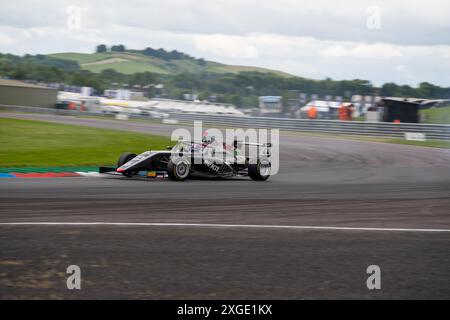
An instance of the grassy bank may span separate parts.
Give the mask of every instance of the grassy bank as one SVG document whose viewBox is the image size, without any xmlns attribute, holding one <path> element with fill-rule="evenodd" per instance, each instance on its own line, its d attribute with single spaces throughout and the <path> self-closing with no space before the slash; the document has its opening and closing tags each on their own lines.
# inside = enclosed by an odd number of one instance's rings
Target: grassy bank
<svg viewBox="0 0 450 320">
<path fill-rule="evenodd" d="M 127 132 L 115 130 L 91 128 L 87 127 L 28 120 L 10 119 L 0 118 L 0 167 L 39 166 L 80 166 L 109 165 L 114 164 L 122 152 L 130 151 L 138 153 L 150 149 L 162 149 L 171 144 L 169 138 L 153 135 Z"/>
<path fill-rule="evenodd" d="M 413 141 L 401 139 L 384 139 L 380 142 L 394 143 L 399 144 L 412 145 L 428 147 L 441 148 L 449 148 L 450 150 L 450 141 L 431 140 L 425 141 Z"/>
</svg>

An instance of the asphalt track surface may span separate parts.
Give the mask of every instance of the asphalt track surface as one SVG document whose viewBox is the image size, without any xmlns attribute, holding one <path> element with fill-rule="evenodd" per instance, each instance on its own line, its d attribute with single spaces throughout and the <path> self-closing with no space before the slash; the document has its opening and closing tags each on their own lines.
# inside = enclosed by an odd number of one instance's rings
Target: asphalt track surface
<svg viewBox="0 0 450 320">
<path fill-rule="evenodd" d="M 450 150 L 306 136 L 282 133 L 280 150 L 281 166 L 279 174 L 262 183 L 243 179 L 217 180 L 190 180 L 180 183 L 164 180 L 131 179 L 119 177 L 92 178 L 0 179 L 0 298 L 77 299 L 101 298 L 126 299 L 393 299 L 450 299 L 450 159 Z M 2 117 L 19 117 L 141 132 L 170 134 L 174 127 L 152 123 L 52 116 L 1 113 Z M 74 264 L 80 266 L 82 274 L 82 290 L 66 289 L 66 267 Z M 368 290 L 366 267 L 377 264 L 381 269 L 381 290 Z M 64 223 L 55 225 L 19 225 L 20 222 L 47 222 Z M 124 223 L 119 225 L 103 224 L 80 224 L 93 222 Z M 300 229 L 299 227 L 325 227 Z M 435 230 L 427 232 L 415 229 Z"/>
</svg>

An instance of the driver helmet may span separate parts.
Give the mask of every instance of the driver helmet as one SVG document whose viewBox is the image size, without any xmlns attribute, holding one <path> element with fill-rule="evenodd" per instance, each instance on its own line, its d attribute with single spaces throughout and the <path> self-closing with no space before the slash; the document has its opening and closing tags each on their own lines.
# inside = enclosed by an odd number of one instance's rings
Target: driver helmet
<svg viewBox="0 0 450 320">
<path fill-rule="evenodd" d="M 209 136 L 208 132 L 206 129 L 204 132 L 203 130 L 202 137 L 202 142 L 205 143 L 211 143 L 215 141 L 215 137 L 213 136 Z"/>
</svg>

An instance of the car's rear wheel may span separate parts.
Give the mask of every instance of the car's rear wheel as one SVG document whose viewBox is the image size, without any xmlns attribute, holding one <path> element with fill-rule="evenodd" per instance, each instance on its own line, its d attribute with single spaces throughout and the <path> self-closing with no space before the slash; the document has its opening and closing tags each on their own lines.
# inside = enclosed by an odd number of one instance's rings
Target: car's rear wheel
<svg viewBox="0 0 450 320">
<path fill-rule="evenodd" d="M 136 154 L 128 152 L 124 153 L 119 157 L 117 164 L 117 167 L 120 167 L 129 161 L 137 156 Z M 126 171 L 122 173 L 124 176 L 129 177 L 133 176 L 136 173 L 132 171 Z"/>
<path fill-rule="evenodd" d="M 167 169 L 168 175 L 171 180 L 178 181 L 182 181 L 186 179 L 189 175 L 190 171 L 190 164 L 187 160 L 183 159 L 178 159 L 175 161 L 170 160 L 167 166 Z"/>
<path fill-rule="evenodd" d="M 256 164 L 249 164 L 248 169 L 248 173 L 251 179 L 257 181 L 264 181 L 268 179 L 270 175 L 270 171 L 271 165 L 270 161 L 266 160 L 260 161 L 262 160 L 258 160 Z"/>
</svg>

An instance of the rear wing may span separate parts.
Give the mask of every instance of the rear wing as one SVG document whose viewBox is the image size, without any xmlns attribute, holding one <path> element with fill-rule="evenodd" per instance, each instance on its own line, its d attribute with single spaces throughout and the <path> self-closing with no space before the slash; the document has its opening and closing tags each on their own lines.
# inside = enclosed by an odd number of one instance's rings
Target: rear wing
<svg viewBox="0 0 450 320">
<path fill-rule="evenodd" d="M 237 147 L 238 144 L 249 146 L 254 146 L 270 148 L 272 147 L 272 143 L 256 143 L 241 141 L 235 140 L 234 143 L 234 147 Z"/>
<path fill-rule="evenodd" d="M 257 146 L 268 147 L 272 147 L 272 143 L 259 143 L 243 142 L 239 142 L 239 141 L 237 142 L 244 145 Z"/>
<path fill-rule="evenodd" d="M 271 148 L 272 147 L 272 143 L 256 143 L 234 140 L 234 147 L 238 147 L 236 146 L 240 144 L 240 145 L 255 146 Z M 187 143 L 203 143 L 203 141 L 199 141 L 187 140 L 179 139 L 178 142 Z"/>
</svg>

